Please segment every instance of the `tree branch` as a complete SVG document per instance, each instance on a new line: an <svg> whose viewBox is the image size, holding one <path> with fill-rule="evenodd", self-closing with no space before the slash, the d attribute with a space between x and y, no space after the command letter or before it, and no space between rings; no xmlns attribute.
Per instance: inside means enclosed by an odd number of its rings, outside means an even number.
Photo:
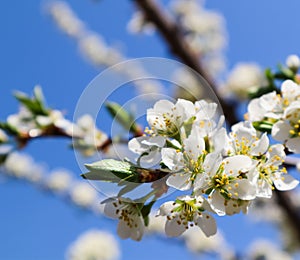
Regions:
<svg viewBox="0 0 300 260"><path fill-rule="evenodd" d="M204 69L200 61L199 56L192 51L187 43L184 38L181 28L169 17L162 10L154 1L150 0L133 0L135 3L143 13L146 19L147 20L155 25L158 31L165 41L171 53L178 57L182 62L194 70L204 78L213 89L218 98L224 112L226 119L231 125L237 122L238 120L236 116L234 106L219 97L217 92L217 88L214 82Z"/></svg>

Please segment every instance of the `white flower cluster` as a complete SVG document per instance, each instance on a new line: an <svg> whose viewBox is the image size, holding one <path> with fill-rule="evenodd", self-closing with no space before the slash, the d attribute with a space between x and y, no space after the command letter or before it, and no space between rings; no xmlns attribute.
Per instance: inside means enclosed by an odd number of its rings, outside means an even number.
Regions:
<svg viewBox="0 0 300 260"><path fill-rule="evenodd" d="M100 147L108 141L108 136L96 127L94 120L90 115L86 114L79 117L76 123L73 123L69 120L65 118L62 112L58 110L48 109L44 111L44 114L32 111L24 105L21 105L18 113L10 115L7 118L6 124L11 128L16 130L18 134L18 137L28 139L40 136L51 136L60 135L68 137L73 137L73 147L80 151L84 156L92 156L97 150ZM0 136L0 154L8 154L12 149L12 145L8 146L9 139L1 129Z"/></svg>
<svg viewBox="0 0 300 260"><path fill-rule="evenodd" d="M120 258L120 250L118 242L113 235L107 232L98 230L91 230L87 231L79 237L69 247L66 255L66 259L71 260L88 260L92 259L97 260L116 260Z"/></svg>
<svg viewBox="0 0 300 260"><path fill-rule="evenodd" d="M9 115L7 119L7 123L14 128L19 132L21 136L27 134L31 137L35 137L41 134L44 129L50 126L54 126L71 135L72 133L72 124L69 120L65 119L62 112L58 110L49 110L47 115L36 115L32 112L28 110L25 106L21 106L20 111L16 114Z"/></svg>
<svg viewBox="0 0 300 260"><path fill-rule="evenodd" d="M225 22L223 16L216 11L208 10L204 7L204 1L190 0L177 0L172 2L172 6L171 10L183 30L185 34L186 41L194 52L200 53L207 70L213 75L217 74L223 71L226 66L225 59L223 53L227 43L226 35Z"/></svg>
<svg viewBox="0 0 300 260"><path fill-rule="evenodd" d="M267 84L265 76L263 71L258 64L254 63L250 63L250 62L237 63L229 74L223 87L220 91L221 91L222 96L227 97L230 95L234 94L236 98L243 100L248 98L250 94L256 92L259 88L263 87Z"/></svg>
<svg viewBox="0 0 300 260"><path fill-rule="evenodd" d="M279 95L274 91L252 100L251 101L248 106L248 114L247 116L250 121L261 122L265 125L269 125L272 129L272 136L275 140L283 142L290 152L296 153L300 153L300 86L292 80L287 80L282 83Z"/></svg>
<svg viewBox="0 0 300 260"><path fill-rule="evenodd" d="M80 138L77 138L73 139L73 147L78 150L85 156L90 156L94 154L97 150L100 147L107 142L109 138L108 137L105 133L96 127L94 119L90 115L86 114L82 115L84 116L79 117L75 124L73 126L73 135L78 137Z"/></svg>
<svg viewBox="0 0 300 260"><path fill-rule="evenodd" d="M41 188L52 192L67 199L70 202L79 207L93 211L97 214L102 213L103 209L99 205L98 201L100 199L97 192L93 186L87 183L84 183L74 180L73 176L74 174L64 169L55 170L49 173L46 172L44 165L35 162L32 157L26 154L17 152L12 152L7 157L0 169L1 173L8 177L24 180Z"/></svg>
<svg viewBox="0 0 300 260"><path fill-rule="evenodd" d="M281 167L285 159L284 146L280 144L270 145L267 135L256 131L249 121L241 122L233 126L231 132L227 134L226 129L222 126L225 118L217 114L217 104L207 102L203 100L194 103L180 98L175 104L167 100L161 100L156 103L153 108L147 110L147 118L150 128L146 129L147 136L135 138L129 142L129 148L139 156L138 163L145 168L161 166L161 170L169 173L166 183L169 186L181 191L191 191L190 195L179 196L175 201L170 201L163 204L158 211L158 215L166 217L165 233L169 236L179 236L190 227L196 225L208 236L214 235L217 230L216 223L212 215L215 213L220 216L236 214L240 212L246 213L251 201L257 197L270 198L275 187L279 190L290 190L297 186L298 182L286 172L285 168ZM118 198L117 200L107 203L105 212L110 216L120 219L119 228L119 235L124 238L130 237L137 240L141 239L144 229L144 222L142 216L140 204Z"/></svg>
<svg viewBox="0 0 300 260"><path fill-rule="evenodd" d="M92 31L76 14L68 3L63 1L55 1L48 4L47 9L57 26L66 34L74 39L78 44L80 51L87 61L97 67L110 67L123 61L127 60L120 51L110 45L112 44L107 43L103 37L97 33ZM159 82L147 79L134 81L136 88L139 93L161 93L164 88ZM148 73L143 69L141 63L136 63L136 65L131 64L129 68L124 66L121 71L120 68L117 72L125 75L131 78L147 78ZM130 27L137 27L143 18L139 13L135 18Z"/></svg>

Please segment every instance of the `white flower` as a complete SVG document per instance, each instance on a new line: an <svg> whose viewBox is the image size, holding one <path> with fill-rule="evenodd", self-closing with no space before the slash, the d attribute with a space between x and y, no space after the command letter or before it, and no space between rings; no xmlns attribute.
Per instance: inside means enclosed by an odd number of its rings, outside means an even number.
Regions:
<svg viewBox="0 0 300 260"><path fill-rule="evenodd" d="M283 221L284 219L284 213L279 207L274 198L275 197L269 198L263 198L257 197L253 202L251 205L249 213L251 218L257 221L262 221L269 222L277 224Z"/></svg>
<svg viewBox="0 0 300 260"><path fill-rule="evenodd" d="M272 195L273 185L279 190L285 191L293 189L297 186L299 182L292 177L286 173L286 169L284 168L281 169L280 167L284 161L285 157L284 148L282 144L277 144L271 146L265 156L261 158L259 163L256 167L257 174L256 179L257 177L257 197L261 197L270 198Z"/></svg>
<svg viewBox="0 0 300 260"><path fill-rule="evenodd" d="M95 202L97 198L97 193L95 189L90 184L86 183L79 182L73 186L71 191L70 192L70 197L73 202L77 205L81 207L87 208L88 207L92 207Z"/></svg>
<svg viewBox="0 0 300 260"><path fill-rule="evenodd" d="M281 88L281 93L283 100L282 100L284 108L285 107L286 107L292 103L294 101L295 101L300 98L300 86L293 81L291 80L286 80L282 83Z"/></svg>
<svg viewBox="0 0 300 260"><path fill-rule="evenodd" d="M58 1L56 1L49 4L48 9L49 14L50 14L55 22L58 26L62 30L67 34L74 37L79 37L82 33L84 29L84 25L83 24L76 16L73 11L70 7L66 2Z"/></svg>
<svg viewBox="0 0 300 260"><path fill-rule="evenodd" d="M300 101L294 101L285 109L283 117L283 120L279 120L278 122L273 125L272 132L272 137L276 140L285 142L286 147L292 152L296 153L300 153Z"/></svg>
<svg viewBox="0 0 300 260"><path fill-rule="evenodd" d="M283 109L282 103L282 99L280 95L277 95L275 91L272 92L264 95L258 98L253 99L249 102L248 107L248 120L252 122L255 121L260 121L266 118L279 119L282 117Z"/></svg>
<svg viewBox="0 0 300 260"><path fill-rule="evenodd" d="M144 220L141 212L140 205L136 203L129 199L117 198L119 199L112 199L105 202L104 212L109 218L119 219L118 228L118 235L123 239L130 238L137 241L141 240L144 233L145 227Z"/></svg>
<svg viewBox="0 0 300 260"><path fill-rule="evenodd" d="M260 239L254 242L250 247L249 253L248 254L247 259L252 260L262 259L267 260L292 260L293 258L287 253L279 249L272 243L266 240Z"/></svg>
<svg viewBox="0 0 300 260"><path fill-rule="evenodd" d="M127 29L129 32L134 34L143 32L147 34L153 34L155 28L153 24L147 21L144 16L140 11L138 11L134 13L131 19L128 23L127 25Z"/></svg>
<svg viewBox="0 0 300 260"><path fill-rule="evenodd" d="M78 119L73 129L73 134L77 137L73 139L73 144L74 148L78 149L83 155L88 156L92 155L98 150L96 149L102 146L107 140L108 142L108 136L103 132L97 128L96 128L94 119L93 119L90 115L86 114L78 118Z"/></svg>
<svg viewBox="0 0 300 260"><path fill-rule="evenodd" d="M162 216L157 216L153 213L151 212L149 216L149 223L146 230L147 230L148 235L149 234L153 233L164 234L165 218Z"/></svg>
<svg viewBox="0 0 300 260"><path fill-rule="evenodd" d="M158 164L161 160L161 155L160 151L161 149L164 145L166 141L165 137L157 136L149 137L145 136L141 136L143 137L139 137L131 139L128 144L128 148L133 152L139 154L139 162L142 168L143 167L148 167L148 168Z"/></svg>
<svg viewBox="0 0 300 260"><path fill-rule="evenodd" d="M190 134L188 138L184 140L183 145L183 151L172 149L174 148L162 148L162 162L174 173L168 177L167 181L167 185L175 188L181 190L187 190L191 188L195 180L201 175L202 171L202 165L206 154L205 149L205 142L203 138L199 135Z"/></svg>
<svg viewBox="0 0 300 260"><path fill-rule="evenodd" d="M182 68L180 68L174 72L174 81L177 84L173 86L176 88L176 97L184 98L185 99L190 100L195 99L198 97L202 96L203 92L204 89L199 80L192 72L186 69Z"/></svg>
<svg viewBox="0 0 300 260"><path fill-rule="evenodd" d="M72 129L73 129L73 125L69 120L65 119L62 112L58 110L51 110L47 116L43 115L37 115L35 119L38 126L38 127L42 128L46 128L52 125L58 128L68 134L71 135L73 134Z"/></svg>
<svg viewBox="0 0 300 260"><path fill-rule="evenodd" d="M194 185L196 193L204 193L209 194L208 201L215 212L219 215L224 215L232 211L231 207L234 207L232 199L239 201L240 200L246 201L254 199L256 196L256 187L254 181L253 169L254 165L250 157L242 155L236 155L222 160L222 157L218 154L211 153L206 156L203 166L204 172L201 177L196 180Z"/></svg>
<svg viewBox="0 0 300 260"><path fill-rule="evenodd" d="M173 237L179 236L191 226L196 225L204 232L206 236L211 236L215 234L217 230L215 221L213 217L209 214L203 211L207 210L211 210L208 203L201 197L180 196L174 201L169 201L165 203L161 206L159 210L158 215L167 217L165 228L166 235Z"/></svg>
<svg viewBox="0 0 300 260"><path fill-rule="evenodd" d="M5 170L7 174L17 178L23 178L31 182L35 183L41 180L43 173L43 168L39 165L35 163L31 156L24 154L16 152L12 152L14 153L10 153L6 160L4 164Z"/></svg>
<svg viewBox="0 0 300 260"><path fill-rule="evenodd" d="M65 170L56 170L51 173L47 179L46 183L47 187L54 191L62 192L67 190L70 186L72 181L71 173Z"/></svg>
<svg viewBox="0 0 300 260"><path fill-rule="evenodd" d="M241 99L246 99L250 93L254 92L260 88L265 86L266 81L263 70L255 63L238 63L233 69L230 73L225 84L226 90L233 94L237 97Z"/></svg>
<svg viewBox="0 0 300 260"><path fill-rule="evenodd" d="M299 68L300 64L300 59L298 55L289 55L286 60L286 64L290 69L297 70Z"/></svg>
<svg viewBox="0 0 300 260"><path fill-rule="evenodd" d="M184 33L186 42L188 43L190 49L196 54L201 53L203 62L207 71L212 75L212 73L219 73L223 71L225 62L223 51L227 42L223 16L216 12L208 10L203 7L204 3L199 3L199 1L178 0L173 2L171 11L173 11L175 17Z"/></svg>
<svg viewBox="0 0 300 260"><path fill-rule="evenodd" d="M181 99L177 99L179 100L174 104L167 100L161 100L155 103L154 107L147 110L147 120L152 132L156 134L164 136L175 137L180 134L180 129L184 123L195 115L195 107L193 103L189 101Z"/></svg>
<svg viewBox="0 0 300 260"><path fill-rule="evenodd" d="M23 106L21 106L18 114L13 114L8 116L7 121L8 124L16 129L17 129L17 131L26 133L30 131L31 130L39 128L34 120L34 117L32 113L26 108Z"/></svg>
<svg viewBox="0 0 300 260"><path fill-rule="evenodd" d="M119 259L120 255L120 250L119 245L117 241L113 235L105 231L95 230L89 230L79 236L69 247L66 254L66 258L69 260L115 260Z"/></svg>
<svg viewBox="0 0 300 260"><path fill-rule="evenodd" d="M269 140L266 133L262 134L256 131L251 122L247 121L243 121L232 126L232 132L229 133L228 143L228 147L225 147L226 153L229 155L242 155L255 156L259 156L265 153L269 146Z"/></svg>
<svg viewBox="0 0 300 260"><path fill-rule="evenodd" d="M220 234L219 232L213 236L209 237L205 236L203 232L196 228L190 228L185 232L183 233L183 237L185 241L187 247L191 252L198 253L204 252L209 253L220 253L225 250L225 243L224 238Z"/></svg>

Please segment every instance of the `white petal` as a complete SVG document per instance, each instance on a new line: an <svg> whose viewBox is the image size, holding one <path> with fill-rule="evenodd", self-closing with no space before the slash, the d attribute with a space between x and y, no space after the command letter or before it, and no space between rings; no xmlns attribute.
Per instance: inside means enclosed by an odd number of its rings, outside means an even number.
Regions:
<svg viewBox="0 0 300 260"><path fill-rule="evenodd" d="M155 137L145 138L145 139L141 141L141 143L146 145L148 146L152 146L163 147L166 141L166 139L164 137L160 136L153 136Z"/></svg>
<svg viewBox="0 0 300 260"><path fill-rule="evenodd" d="M171 187L175 188L182 191L187 190L191 188L191 183L190 179L191 175L188 173L176 173L178 174L173 174L169 176L166 182L167 185Z"/></svg>
<svg viewBox="0 0 300 260"><path fill-rule="evenodd" d="M214 151L219 152L223 151L222 150L226 151L228 147L228 142L227 133L226 129L222 127L222 128L217 131L212 137L212 141L214 149Z"/></svg>
<svg viewBox="0 0 300 260"><path fill-rule="evenodd" d="M219 192L216 191L209 195L208 202L209 202L212 209L220 216L226 215L225 214L225 200L223 196L221 196Z"/></svg>
<svg viewBox="0 0 300 260"><path fill-rule="evenodd" d="M193 161L197 161L198 158L202 153L205 149L205 142L203 138L202 138L198 135L193 133L193 131L192 131L188 138L184 140L184 148L185 150L189 156L189 158L195 160Z"/></svg>
<svg viewBox="0 0 300 260"><path fill-rule="evenodd" d="M216 113L217 105L216 103L208 103L208 102L204 100L200 100L195 103L196 108L198 109L197 118L197 119L201 120L206 119L212 119L215 113Z"/></svg>
<svg viewBox="0 0 300 260"><path fill-rule="evenodd" d="M204 163L203 162L203 167L205 171L205 173L209 176L214 176L220 165L222 158L220 154L218 153L209 153L206 157Z"/></svg>
<svg viewBox="0 0 300 260"><path fill-rule="evenodd" d="M197 174L196 178L194 182L194 191L197 191L202 192L202 190L206 190L208 187L209 181L210 183L210 177L205 173L201 173L203 174Z"/></svg>
<svg viewBox="0 0 300 260"><path fill-rule="evenodd" d="M197 218L197 219L196 223L205 234L208 237L216 234L217 230L217 227L215 219L210 215L206 213L202 213L202 216Z"/></svg>
<svg viewBox="0 0 300 260"><path fill-rule="evenodd" d="M272 196L272 187L268 182L263 180L259 180L258 183L257 188L257 192L256 196L258 197L267 198L271 198Z"/></svg>
<svg viewBox="0 0 300 260"><path fill-rule="evenodd" d="M260 99L258 98L254 98L256 99L253 99L249 102L248 107L249 120L252 121L261 121L264 117L265 110L261 108L260 103Z"/></svg>
<svg viewBox="0 0 300 260"><path fill-rule="evenodd" d="M284 175L283 178L285 179L279 179L274 181L274 185L278 190L285 191L294 189L299 183L299 181L295 179L290 175Z"/></svg>
<svg viewBox="0 0 300 260"><path fill-rule="evenodd" d="M254 184L250 183L248 179L240 179L242 180L237 180L236 182L238 185L238 187L232 186L232 191L233 195L235 192L238 194L237 199L247 200L251 200L255 198L256 196L256 187Z"/></svg>
<svg viewBox="0 0 300 260"><path fill-rule="evenodd" d="M42 126L46 126L52 124L53 121L51 120L53 119L47 116L37 116L36 119L37 123Z"/></svg>
<svg viewBox="0 0 300 260"><path fill-rule="evenodd" d="M117 207L113 205L116 204L117 206L117 201L112 201L114 202L107 202L104 207L104 214L109 217L112 218L118 218L118 214L116 213Z"/></svg>
<svg viewBox="0 0 300 260"><path fill-rule="evenodd" d="M247 212L250 204L249 201L239 201L232 199L228 201L227 202L226 211L226 215L232 215L240 213L242 211L245 215Z"/></svg>
<svg viewBox="0 0 300 260"><path fill-rule="evenodd" d="M182 122L186 121L192 117L195 113L195 108L194 104L190 101L182 99L178 99L177 103L175 104L176 108L176 115L181 117Z"/></svg>
<svg viewBox="0 0 300 260"><path fill-rule="evenodd" d="M173 203L175 202L172 201L168 201L161 205L158 211L157 215L164 216L169 215L171 211L174 207Z"/></svg>
<svg viewBox="0 0 300 260"><path fill-rule="evenodd" d="M143 141L147 138L145 137L137 137L132 139L128 142L128 146L129 150L130 150L135 153L141 154L145 152L150 148L148 147L147 146L142 144L142 140Z"/></svg>
<svg viewBox="0 0 300 260"><path fill-rule="evenodd" d="M288 139L289 137L289 131L292 129L291 126L283 121L279 121L273 125L272 130L272 136L275 140L280 141L284 141Z"/></svg>
<svg viewBox="0 0 300 260"><path fill-rule="evenodd" d="M148 168L150 168L160 163L161 161L161 153L157 150L153 150L155 151L152 151L147 155L141 157L140 161L141 167Z"/></svg>
<svg viewBox="0 0 300 260"><path fill-rule="evenodd" d="M227 175L236 176L239 174L239 171L247 171L252 167L253 163L250 157L243 155L234 155L236 156L229 157L223 160L224 164L224 171Z"/></svg>
<svg viewBox="0 0 300 260"><path fill-rule="evenodd" d="M183 155L181 152L177 152L175 149L171 148L163 148L161 152L162 156L162 160L165 165L171 170L173 170L177 171L183 168Z"/></svg>
<svg viewBox="0 0 300 260"><path fill-rule="evenodd" d="M131 235L132 230L127 224L127 223L122 220L120 220L118 224L117 231L117 232L120 237L120 238L125 239L129 238Z"/></svg>
<svg viewBox="0 0 300 260"><path fill-rule="evenodd" d="M165 113L171 111L171 110L174 106L174 105L171 101L167 100L161 100L157 101L154 105L154 110L160 113ZM161 115L162 117L162 114Z"/></svg>
<svg viewBox="0 0 300 260"><path fill-rule="evenodd" d="M267 155L268 160L267 162L268 164L277 165L277 166L282 164L282 159L283 161L286 157L286 155L284 151L284 146L281 144L275 144L270 147L268 152Z"/></svg>
<svg viewBox="0 0 300 260"><path fill-rule="evenodd" d="M291 152L299 154L300 152L300 138L298 137L294 138L292 138L287 141L286 145L289 151L291 151Z"/></svg>
<svg viewBox="0 0 300 260"><path fill-rule="evenodd" d="M165 230L167 236L174 237L180 236L186 229L186 228L183 224L179 224L177 223L182 223L179 217L175 217L170 220L166 221Z"/></svg>
<svg viewBox="0 0 300 260"><path fill-rule="evenodd" d="M269 141L268 137L266 133L264 133L261 137L260 139L253 143L251 151L251 154L255 156L258 156L265 153L267 150L269 146Z"/></svg>

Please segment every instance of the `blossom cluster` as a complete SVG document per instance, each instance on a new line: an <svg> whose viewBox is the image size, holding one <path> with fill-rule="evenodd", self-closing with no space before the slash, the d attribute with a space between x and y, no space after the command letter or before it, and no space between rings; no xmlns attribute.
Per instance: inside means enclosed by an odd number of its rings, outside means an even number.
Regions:
<svg viewBox="0 0 300 260"><path fill-rule="evenodd" d="M149 126L145 131L147 135L132 139L129 143L129 149L138 155L138 167L159 169L167 174L166 185L185 193L173 201L169 201L162 204L159 209L157 215L166 217L165 231L168 236L178 236L184 233L189 227L198 226L207 237L216 234L217 227L213 214L221 216L247 212L250 204L255 198L271 198L274 187L278 190L290 190L298 186L298 181L288 174L286 170L282 165L286 156L283 144L270 144L267 134L257 131L250 121L244 121L233 125L229 134L224 126L224 117L218 113L218 104L202 100L194 103L180 98L175 104L167 100L161 100L156 103L153 108L147 110L147 119ZM118 233L123 238L130 237L135 240L140 240L144 232L146 220L143 211L143 204L124 198L117 198L106 202L104 211L108 216L119 219Z"/></svg>
<svg viewBox="0 0 300 260"><path fill-rule="evenodd" d="M8 116L5 123L0 123L0 156L6 156L14 150L14 147L23 147L29 140L43 136L62 136L70 138L73 138L72 146L84 155L89 156L93 155L108 139L107 135L99 129L95 127L95 123L93 118L87 114L82 115L74 123L67 119L65 117L62 111L46 107L42 92L40 87L36 86L34 89L34 94L32 98L21 92L16 92L15 95L16 99L20 102L20 108L18 112Z"/></svg>
<svg viewBox="0 0 300 260"><path fill-rule="evenodd" d="M274 91L252 100L251 101L248 106L248 113L246 116L250 121L254 122L258 127L265 128L269 128L274 139L283 143L284 143L288 150L293 153L300 153L300 86L295 82L291 80L285 80L282 84L279 93Z"/></svg>

